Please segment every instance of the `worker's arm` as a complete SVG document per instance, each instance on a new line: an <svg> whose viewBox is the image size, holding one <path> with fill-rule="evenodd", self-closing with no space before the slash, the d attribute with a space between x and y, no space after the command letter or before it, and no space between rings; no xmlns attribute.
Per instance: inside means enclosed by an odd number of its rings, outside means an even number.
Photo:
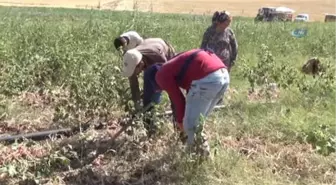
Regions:
<svg viewBox="0 0 336 185"><path fill-rule="evenodd" d="M141 108L140 105L140 101L141 97L140 96L140 92L139 83L137 75L134 75L134 74L130 77L129 78L130 88L131 90L132 100L134 104L136 110L139 110Z"/></svg>
<svg viewBox="0 0 336 185"><path fill-rule="evenodd" d="M183 120L185 109L185 98L182 93L175 80L171 75L166 75L162 73L161 73L156 76L156 81L160 87L161 89L165 90L168 94L173 104L174 110L175 108L176 117L176 121L177 121L179 125L178 125L180 129L183 129Z"/></svg>
<svg viewBox="0 0 336 185"><path fill-rule="evenodd" d="M209 27L210 28L206 28L208 29L204 32L200 48L202 49L206 49L208 43L211 37L211 28Z"/></svg>
<svg viewBox="0 0 336 185"><path fill-rule="evenodd" d="M234 33L232 29L230 29L230 43L232 50L231 56L230 59L231 61L229 62L234 63L235 59L236 60L238 53L238 44Z"/></svg>

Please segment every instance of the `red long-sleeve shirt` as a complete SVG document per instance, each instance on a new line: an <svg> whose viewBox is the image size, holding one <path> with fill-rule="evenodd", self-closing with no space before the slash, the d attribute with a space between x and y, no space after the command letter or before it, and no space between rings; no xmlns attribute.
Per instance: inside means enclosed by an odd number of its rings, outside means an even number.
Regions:
<svg viewBox="0 0 336 185"><path fill-rule="evenodd" d="M181 124L183 120L185 109L185 98L179 88L180 87L188 91L190 87L193 80L198 80L217 70L221 68L226 68L223 62L213 53L206 51L200 51L188 67L184 76L180 83L181 83L181 87L177 84L176 77L180 71L185 61L196 49L192 49L172 59L163 65L156 75L156 81L162 90L166 91L171 99L176 111L176 116L177 122Z"/></svg>

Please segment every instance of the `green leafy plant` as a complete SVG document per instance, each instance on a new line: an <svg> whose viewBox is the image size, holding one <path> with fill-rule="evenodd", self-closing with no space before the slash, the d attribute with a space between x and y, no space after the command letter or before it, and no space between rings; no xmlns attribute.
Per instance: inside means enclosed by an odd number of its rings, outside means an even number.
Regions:
<svg viewBox="0 0 336 185"><path fill-rule="evenodd" d="M335 152L335 144L336 138L334 134L334 130L330 130L332 129L328 126L326 125L319 125L318 129L311 131L306 134L306 141L312 144L315 149L321 154L324 155L328 155L331 153Z"/></svg>
<svg viewBox="0 0 336 185"><path fill-rule="evenodd" d="M266 86L271 83L276 83L278 86L286 89L297 81L297 76L295 70L287 63L282 63L284 62L279 63L274 57L268 46L262 43L260 52L258 54L259 59L255 66L250 67L246 65L248 64L243 64L243 77L247 78L251 87L253 92L257 86Z"/></svg>

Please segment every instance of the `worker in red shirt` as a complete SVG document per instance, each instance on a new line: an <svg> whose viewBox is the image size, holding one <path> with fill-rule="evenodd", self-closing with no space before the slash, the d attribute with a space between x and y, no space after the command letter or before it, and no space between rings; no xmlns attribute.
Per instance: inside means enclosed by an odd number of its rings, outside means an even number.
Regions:
<svg viewBox="0 0 336 185"><path fill-rule="evenodd" d="M181 53L164 64L157 65L156 63L147 69L157 73L149 76L155 76L155 79L150 79L152 80L151 84L156 84L155 87L159 90L163 90L167 92L172 102L175 109L176 118L178 127L187 135L187 149L193 151L199 149L206 155L210 155L210 150L209 145L202 132L198 133L196 131L199 125L202 116L206 118L224 94L230 83L230 78L227 68L220 58L217 57L215 53L201 49L193 49L182 53ZM183 94L180 88L185 89L187 92L186 98ZM199 134L200 137L195 137L195 134ZM157 70L152 70L153 67Z"/></svg>

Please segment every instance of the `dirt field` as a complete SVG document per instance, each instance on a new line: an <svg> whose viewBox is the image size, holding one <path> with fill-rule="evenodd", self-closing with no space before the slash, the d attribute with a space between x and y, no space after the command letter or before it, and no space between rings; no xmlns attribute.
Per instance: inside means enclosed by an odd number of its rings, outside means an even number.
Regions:
<svg viewBox="0 0 336 185"><path fill-rule="evenodd" d="M181 1L173 0L115 0L74 0L18 0L2 1L0 0L0 5L11 6L37 6L58 7L81 8L98 8L103 9L126 10L131 10L135 7L143 11L149 11L169 13L211 13L215 10L227 10L231 12L235 15L248 16L255 16L259 7L266 6L285 6L294 9L296 14L299 13L307 13L311 15L311 20L320 21L324 20L324 13L335 13L335 0L225 0L227 1L219 0L185 0Z"/></svg>

